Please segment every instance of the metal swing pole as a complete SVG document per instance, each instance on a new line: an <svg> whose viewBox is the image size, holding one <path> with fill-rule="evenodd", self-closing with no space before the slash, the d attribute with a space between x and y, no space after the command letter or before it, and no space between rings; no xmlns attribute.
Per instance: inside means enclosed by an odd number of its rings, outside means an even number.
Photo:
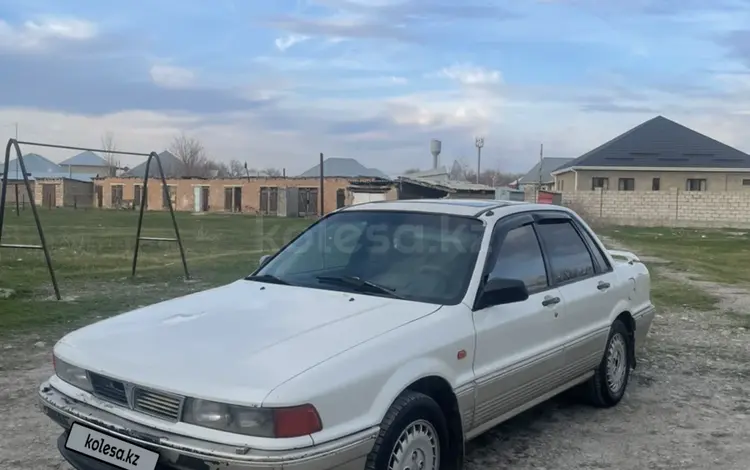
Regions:
<svg viewBox="0 0 750 470"><path fill-rule="evenodd" d="M20 148L19 143L24 143L10 138L6 147L0 199L0 248L27 249L40 249L43 251L55 294L57 300L61 300L61 296L43 230L34 199L33 191L30 186L27 173ZM11 147L15 148L17 156L17 165L20 165L22 175L40 239L41 245L5 244L1 243L3 229L4 225L5 209L7 194L8 175Z"/></svg>
<svg viewBox="0 0 750 470"><path fill-rule="evenodd" d="M141 241L156 241L177 242L179 249L182 263L185 274L185 279L189 280L190 278L183 246L171 200L166 179L160 159L159 155L155 152L150 152L146 163L139 215L136 236L136 241L132 266L132 276L135 276L136 272L138 256ZM163 197L166 199L172 222L175 233L175 238L149 237L145 237L141 236L143 217L145 208L148 198L148 193L147 189L151 162L155 158L159 172L163 190Z"/></svg>
<svg viewBox="0 0 750 470"><path fill-rule="evenodd" d="M132 273L135 275L140 240L163 241L177 241L186 279L189 279L189 274L184 249L168 191L165 175L159 157L155 152L147 153L132 152L63 145L28 141L20 141L16 139L9 139L6 149L0 191L0 243L2 239L6 206L8 173L11 147L15 147L18 163L21 169L24 182L40 239L42 245L0 244L0 248L29 249L41 249L44 253L57 300L61 300L61 296L41 223L21 152L20 145L27 145L50 148L70 150L100 152L120 155L141 156L148 157L138 224L136 246L134 256ZM147 196L148 169L151 161L155 156L162 183L167 199L176 238L140 237L144 206Z"/></svg>

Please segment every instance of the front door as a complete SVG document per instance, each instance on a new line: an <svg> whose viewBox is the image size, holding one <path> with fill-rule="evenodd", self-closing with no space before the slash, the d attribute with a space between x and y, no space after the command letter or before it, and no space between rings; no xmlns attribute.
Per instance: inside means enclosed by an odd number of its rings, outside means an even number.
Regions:
<svg viewBox="0 0 750 470"><path fill-rule="evenodd" d="M233 188L229 187L224 189L224 210L227 212L232 212L233 208Z"/></svg>
<svg viewBox="0 0 750 470"><path fill-rule="evenodd" d="M51 208L56 206L56 185L52 184L42 184L42 202L44 207Z"/></svg>
<svg viewBox="0 0 750 470"><path fill-rule="evenodd" d="M494 230L493 237L484 272L487 279L500 278L523 280L529 292L529 298L522 302L488 307L474 312L474 321L477 335L474 365L477 388L474 428L489 427L505 414L547 393L561 385L557 372L564 366L564 343L560 321L564 315L565 307L559 290L549 285L546 267L531 215L520 214L500 220Z"/></svg>
<svg viewBox="0 0 750 470"><path fill-rule="evenodd" d="M268 189L270 188L262 187L260 189L260 198L259 205L260 213L265 215L268 214Z"/></svg>
<svg viewBox="0 0 750 470"><path fill-rule="evenodd" d="M303 217L317 215L318 209L318 188L299 188L299 216Z"/></svg>
<svg viewBox="0 0 750 470"><path fill-rule="evenodd" d="M133 208L140 207L142 198L142 186L140 185L135 185L134 188L134 199Z"/></svg>
<svg viewBox="0 0 750 470"><path fill-rule="evenodd" d="M202 205L202 201L201 200L202 194L201 187L197 186L195 186L193 190L194 192L194 209L193 209L195 213L201 212Z"/></svg>
<svg viewBox="0 0 750 470"><path fill-rule="evenodd" d="M242 210L242 188L240 187L235 187L234 190L234 205L233 210L236 212L241 212Z"/></svg>
<svg viewBox="0 0 750 470"><path fill-rule="evenodd" d="M209 211L209 196L210 192L209 191L209 187L202 187L201 190L201 211L205 212Z"/></svg>
<svg viewBox="0 0 750 470"><path fill-rule="evenodd" d="M278 187L273 187L269 188L268 205L268 213L271 215L277 215L278 211Z"/></svg>

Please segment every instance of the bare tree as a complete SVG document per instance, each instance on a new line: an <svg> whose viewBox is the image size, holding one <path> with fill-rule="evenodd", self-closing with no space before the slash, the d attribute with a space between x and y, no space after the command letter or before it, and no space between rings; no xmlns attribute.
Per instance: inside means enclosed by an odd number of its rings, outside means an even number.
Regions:
<svg viewBox="0 0 750 470"><path fill-rule="evenodd" d="M232 177L239 177L248 176L245 170L245 166L242 162L232 159L229 164L229 175Z"/></svg>
<svg viewBox="0 0 750 470"><path fill-rule="evenodd" d="M282 174L282 170L281 170L277 168L267 168L262 170L261 169L261 174L268 177L280 177Z"/></svg>
<svg viewBox="0 0 750 470"><path fill-rule="evenodd" d="M449 176L451 180L460 181L466 181L466 164L455 160L450 170Z"/></svg>
<svg viewBox="0 0 750 470"><path fill-rule="evenodd" d="M185 176L200 177L204 177L208 176L208 162L203 145L195 138L189 137L182 133L174 138L170 151L183 162Z"/></svg>
<svg viewBox="0 0 750 470"><path fill-rule="evenodd" d="M229 167L226 163L222 162L218 162L207 158L205 165L207 176L212 177L231 177Z"/></svg>
<svg viewBox="0 0 750 470"><path fill-rule="evenodd" d="M101 147L104 151L104 156L107 166L107 176L116 176L116 170L120 167L120 163L116 153L112 153L117 150L116 144L114 138L114 134L110 131L108 131L101 136Z"/></svg>

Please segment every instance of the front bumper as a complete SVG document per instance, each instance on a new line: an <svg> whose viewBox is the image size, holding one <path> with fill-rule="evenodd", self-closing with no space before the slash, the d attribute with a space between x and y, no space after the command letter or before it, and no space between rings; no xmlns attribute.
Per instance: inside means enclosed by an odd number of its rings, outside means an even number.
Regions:
<svg viewBox="0 0 750 470"><path fill-rule="evenodd" d="M75 421L88 427L158 453L159 458L156 470L274 470L278 469L299 470L360 470L364 468L367 456L373 447L379 431L377 427L334 441L307 448L282 451L261 451L199 440L150 428L124 419L102 410L72 399L58 391L46 382L39 388L39 398L42 410L65 430L58 440L58 448L65 459L78 470L112 470L117 468L65 448L66 436Z"/></svg>

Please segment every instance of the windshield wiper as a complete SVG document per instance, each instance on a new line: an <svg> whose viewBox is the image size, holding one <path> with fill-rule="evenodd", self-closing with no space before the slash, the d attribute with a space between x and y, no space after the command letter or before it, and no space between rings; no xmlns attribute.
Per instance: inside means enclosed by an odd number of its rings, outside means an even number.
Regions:
<svg viewBox="0 0 750 470"><path fill-rule="evenodd" d="M382 294L394 298L403 299L403 297L395 293L393 289L370 281L364 280L356 276L317 276L316 278L319 282L324 283L345 285L358 292L368 292Z"/></svg>
<svg viewBox="0 0 750 470"><path fill-rule="evenodd" d="M261 275L251 275L244 278L246 280L250 280L254 281L270 283L284 285L291 285L290 283L276 276L268 274Z"/></svg>

